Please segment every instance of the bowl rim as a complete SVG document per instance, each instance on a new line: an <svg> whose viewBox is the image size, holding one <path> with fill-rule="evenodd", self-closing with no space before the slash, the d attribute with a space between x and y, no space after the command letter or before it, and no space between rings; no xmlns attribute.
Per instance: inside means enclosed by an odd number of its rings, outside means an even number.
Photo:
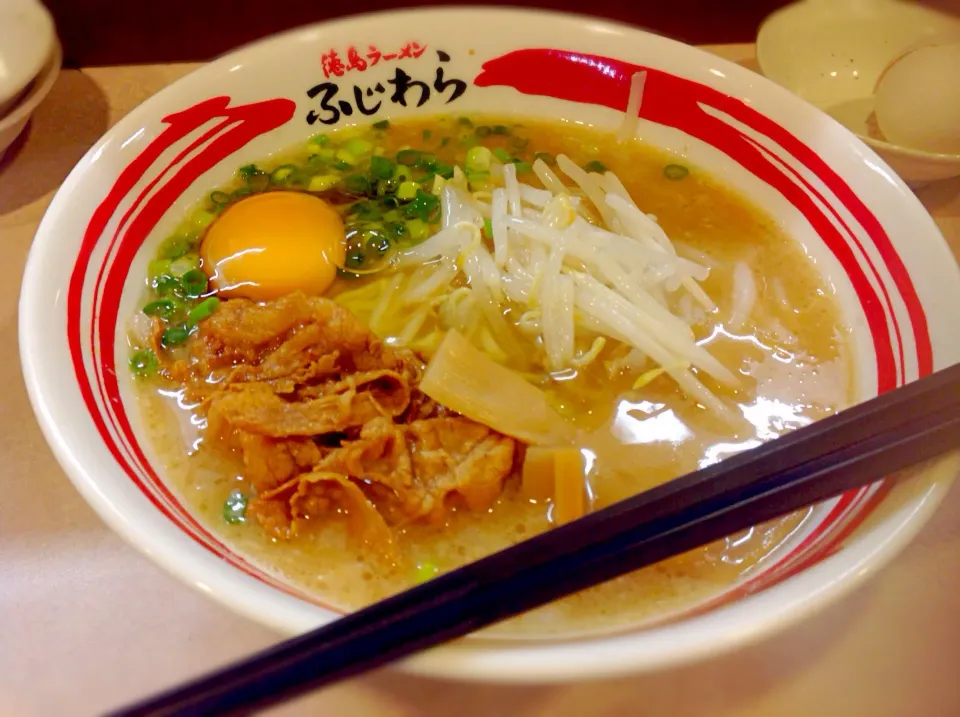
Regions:
<svg viewBox="0 0 960 717"><path fill-rule="evenodd" d="M403 662L404 668L424 674L471 679L525 682L606 676L666 667L735 648L785 627L848 592L902 549L930 516L948 488L949 476L939 477L924 494L910 501L914 508L886 532L886 539L861 546L845 563L849 567L841 580L831 580L824 589L822 575L836 573L832 557L785 582L760 593L769 600L798 591L785 588L810 583L810 595L767 611L763 620L748 619L735 630L722 621L716 621L709 640L695 634L669 657L629 649L658 629L629 633L619 640L602 634L590 640L539 643L535 646L501 644L467 647L460 645L446 646ZM40 304L35 300L44 278L37 241L31 251L24 277L20 308L21 362L30 398L44 435L72 482L107 523L135 547L185 581L210 593L210 587L198 585L196 570L178 546L170 546L163 537L138 530L99 489L94 470L86 468L73 453L50 412L51 397L43 385L41 369L31 358L43 349L31 327ZM709 52L626 25L568 13L498 8L432 8L362 14L297 28L251 43L234 52L320 28L329 31L342 24L380 19L398 14L432 16L466 12L499 14L575 21L586 19L598 26L651 37L682 52L703 55L722 68L746 79L757 79L755 73ZM220 593L218 599L251 618L283 629L286 623L265 614L255 598L242 599ZM60 191L67 192L83 175L85 159L118 135L122 120L99 139L65 180ZM37 237L47 236L58 212L63 212L67 203L62 198L52 202L37 232ZM140 104L130 115L158 106L175 93L176 81ZM722 609L733 615L755 605L754 596ZM187 74L185 78L231 60L232 52ZM607 654L584 665L584 644ZM769 80L762 81L786 96L790 93ZM703 626L700 618L691 618L683 624ZM896 179L902 190L912 196L900 180ZM793 102L806 102L791 95ZM671 625L667 634L677 632Z"/></svg>

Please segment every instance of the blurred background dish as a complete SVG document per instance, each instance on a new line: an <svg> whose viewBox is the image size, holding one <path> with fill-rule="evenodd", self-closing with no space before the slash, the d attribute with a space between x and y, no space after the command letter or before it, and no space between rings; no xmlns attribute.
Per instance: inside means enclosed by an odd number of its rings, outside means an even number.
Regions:
<svg viewBox="0 0 960 717"><path fill-rule="evenodd" d="M9 113L18 100L22 99L28 87L38 76L51 56L56 39L53 20L46 8L35 0L4 0L0 5L0 118Z"/></svg>
<svg viewBox="0 0 960 717"><path fill-rule="evenodd" d="M919 184L960 175L960 155L955 134L960 116L960 84L948 78L955 76L957 51L950 48L960 40L960 19L918 4L899 0L803 0L773 13L762 25L757 39L757 59L763 74L828 113L865 141L908 183ZM886 136L877 120L878 98L880 115L886 118Z"/></svg>
<svg viewBox="0 0 960 717"><path fill-rule="evenodd" d="M0 117L0 159L25 128L33 112L50 92L60 72L62 57L62 50L58 42L54 41L51 51L37 76L7 114Z"/></svg>

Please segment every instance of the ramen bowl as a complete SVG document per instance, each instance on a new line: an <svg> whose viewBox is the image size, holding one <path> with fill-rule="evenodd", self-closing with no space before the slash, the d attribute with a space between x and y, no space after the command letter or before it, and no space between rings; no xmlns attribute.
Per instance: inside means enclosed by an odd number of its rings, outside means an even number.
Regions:
<svg viewBox="0 0 960 717"><path fill-rule="evenodd" d="M181 579L240 613L290 635L335 619L337 613L236 550L194 514L167 478L143 426L125 371L128 356L124 320L138 311L146 268L161 239L202 198L231 179L238 168L340 126L447 113L460 116L501 110L615 131L621 124L636 71L646 70L637 137L707 171L763 209L810 257L837 300L853 349L858 400L876 395L960 360L960 339L953 314L960 298L960 273L932 219L898 177L870 149L832 119L768 80L702 51L624 26L567 15L495 9L447 9L375 14L307 27L242 48L184 77L131 112L95 145L67 178L42 221L25 271L20 318L22 361L31 400L46 437L71 480L104 520L128 541ZM917 470L911 480L886 480L817 506L781 550L752 574L673 614L574 639L510 639L480 635L415 657L402 665L411 671L452 678L507 681L568 680L663 668L720 653L774 632L839 598L886 563L914 536L941 500L958 465L951 457Z"/></svg>

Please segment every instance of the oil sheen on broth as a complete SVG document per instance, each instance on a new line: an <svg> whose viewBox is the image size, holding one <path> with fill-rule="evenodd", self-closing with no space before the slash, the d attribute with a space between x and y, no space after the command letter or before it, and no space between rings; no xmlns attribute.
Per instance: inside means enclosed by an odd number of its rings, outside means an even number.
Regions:
<svg viewBox="0 0 960 717"><path fill-rule="evenodd" d="M611 136L568 123L485 117L472 120L490 126L521 124L514 132L530 139L539 154L566 155L581 166L598 159L617 175L641 208L656 217L683 256L709 262L710 275L702 287L719 304L716 313L702 315L694 327L697 340L743 381L736 393L711 384L712 390L741 407L752 433L735 435L724 423L709 416L663 375L633 391L633 377L610 375L612 356L604 355L584 369L539 380L559 412L590 434L597 455L627 456L634 470L619 470L599 460L590 470L588 491L594 508L602 507L828 415L851 400L852 381L847 338L831 288L822 281L811 258L766 215L716 179L693 167L682 177L665 175L664 168L680 160L640 143L620 144ZM203 521L238 551L329 605L353 609L401 590L421 580L489 554L549 528L550 505L525 499L515 478L488 512L453 511L442 525L411 524L400 530L403 567L385 572L354 547L341 520L326 521L284 543L271 538L252 523L226 524L222 505L232 491L246 487L237 465L205 450L189 411L178 405L176 392L137 380L136 391L154 447L168 477ZM768 561L802 525L808 514L803 511L607 583L493 628L491 634L538 636L572 634L622 628L661 617L721 591ZM378 140L389 153L422 145L425 137L456 136L458 118L437 118L393 124ZM736 272L748 266L755 281L756 300L749 315L736 318ZM439 160L462 163L464 148L456 142L431 142ZM373 279L338 279L328 295L333 297ZM268 169L301 159L302 152L262 163ZM378 331L386 339L403 328L386 322Z"/></svg>

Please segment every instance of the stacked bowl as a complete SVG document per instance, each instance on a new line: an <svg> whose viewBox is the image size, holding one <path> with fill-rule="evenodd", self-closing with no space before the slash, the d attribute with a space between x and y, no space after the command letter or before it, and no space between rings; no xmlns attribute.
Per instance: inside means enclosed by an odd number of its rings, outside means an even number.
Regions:
<svg viewBox="0 0 960 717"><path fill-rule="evenodd" d="M36 0L4 0L0 5L0 158L24 129L32 113L49 92L59 71L62 55L51 14Z"/></svg>

